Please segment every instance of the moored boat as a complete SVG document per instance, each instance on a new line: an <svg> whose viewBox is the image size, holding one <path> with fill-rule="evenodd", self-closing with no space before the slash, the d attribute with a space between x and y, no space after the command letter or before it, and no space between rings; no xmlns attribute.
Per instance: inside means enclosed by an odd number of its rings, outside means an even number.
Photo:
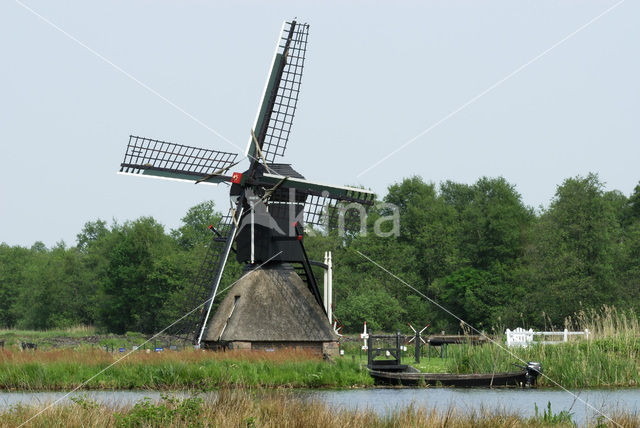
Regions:
<svg viewBox="0 0 640 428"><path fill-rule="evenodd" d="M511 372L484 373L474 374L430 373L423 373L411 366L406 366L392 370L386 370L375 365L368 369L376 384L411 386L439 386L462 387L535 387L537 379L541 372L541 368L539 363L530 362L520 370Z"/></svg>

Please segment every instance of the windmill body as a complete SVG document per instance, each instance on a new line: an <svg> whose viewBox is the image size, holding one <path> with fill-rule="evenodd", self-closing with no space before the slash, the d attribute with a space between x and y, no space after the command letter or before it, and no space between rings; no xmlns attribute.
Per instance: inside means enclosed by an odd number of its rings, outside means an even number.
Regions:
<svg viewBox="0 0 640 428"><path fill-rule="evenodd" d="M222 301L216 312L208 323L203 340L204 346L215 348L222 347L234 349L257 349L264 350L282 348L304 349L328 355L334 355L337 350L337 338L322 307L317 302L307 286L291 265L279 262L256 270L247 270Z"/></svg>
<svg viewBox="0 0 640 428"><path fill-rule="evenodd" d="M239 263L259 264L267 262L301 262L303 258L302 247L297 241L299 234L296 230L296 224L304 227L304 218L303 213L307 195L303 192L281 186L270 195L268 203L263 202L264 193L262 189L246 191L247 195L244 204L244 212L238 232L236 257ZM276 172L285 177L305 179L288 164L269 164L269 171ZM230 192L232 199L241 197L243 190L239 184L233 184ZM264 166L258 165L256 174L260 176L266 171Z"/></svg>
<svg viewBox="0 0 640 428"><path fill-rule="evenodd" d="M158 178L186 181L198 184L230 183L231 208L218 225L210 227L214 236L194 281L185 291L184 312L191 314L175 327L174 334L191 338L196 345L212 348L269 349L280 347L308 348L328 355L337 351L337 339L325 310L312 267L323 264L309 260L303 244L305 227L319 226L325 229L358 221L363 213L359 209L341 210L343 204L355 204L359 207L372 205L375 195L367 190L316 183L307 180L289 164L275 162L285 152L298 99L306 51L309 25L293 21L284 23L277 45L270 71L246 152L250 167L245 172L228 173L237 163L237 154L205 149L134 136L130 138L120 172ZM241 277L234 284L213 315L212 310L226 264L232 253L245 266Z"/></svg>

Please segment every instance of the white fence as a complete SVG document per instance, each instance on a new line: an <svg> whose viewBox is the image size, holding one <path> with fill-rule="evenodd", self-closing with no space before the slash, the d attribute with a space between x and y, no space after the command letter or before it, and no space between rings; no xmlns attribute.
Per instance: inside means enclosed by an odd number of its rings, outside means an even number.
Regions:
<svg viewBox="0 0 640 428"><path fill-rule="evenodd" d="M535 342L539 344L556 344L566 342L568 341L569 336L575 336L582 335L585 339L589 339L589 330L573 332L566 329L562 331L550 332L536 332L531 329L527 330L519 327L514 330L507 329L505 333L507 338L507 346L513 347L515 346L526 347L534 342L534 335L535 336L543 336L543 340ZM547 338L557 338L554 340L547 340Z"/></svg>

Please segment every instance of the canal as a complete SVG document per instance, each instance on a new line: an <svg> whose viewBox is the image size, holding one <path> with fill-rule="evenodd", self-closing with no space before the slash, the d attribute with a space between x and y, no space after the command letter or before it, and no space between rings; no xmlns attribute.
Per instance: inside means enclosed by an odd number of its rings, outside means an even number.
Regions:
<svg viewBox="0 0 640 428"><path fill-rule="evenodd" d="M636 412L640 411L640 389L592 390L574 390L570 393L562 390L542 389L495 389L411 388L395 389L375 388L371 389L341 390L287 390L285 394L290 394L301 400L316 400L335 408L356 409L370 409L381 414L403 409L410 405L443 410L453 407L462 412L483 411L505 411L527 417L535 414L535 405L542 412L550 401L554 414L564 410L573 413L573 419L578 425L582 425L598 416L598 411L608 414L615 411ZM111 407L130 406L147 397L153 401L160 401L165 392L151 391L83 391L74 393L60 401L57 405L72 404L71 397L83 397ZM0 392L0 410L5 411L18 404L39 406L55 402L65 396L65 392ZM188 391L175 391L169 395L180 397L191 395ZM201 394L205 399L214 399L216 392ZM597 411L586 405L584 401L594 407Z"/></svg>

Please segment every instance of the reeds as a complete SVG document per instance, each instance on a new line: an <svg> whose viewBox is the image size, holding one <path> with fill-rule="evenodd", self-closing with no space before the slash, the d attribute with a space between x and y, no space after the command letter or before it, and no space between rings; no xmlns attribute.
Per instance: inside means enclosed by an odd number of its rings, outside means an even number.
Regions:
<svg viewBox="0 0 640 428"><path fill-rule="evenodd" d="M473 411L461 411L453 407L442 409L421 407L410 404L381 416L370 409L352 410L330 406L318 401L308 400L280 391L234 389L221 391L214 396L209 396L205 399L196 396L182 399L166 398L158 403L143 401L131 406L114 409L81 399L70 405L55 406L37 415L42 407L17 407L0 414L0 427L13 427L32 418L25 426L36 427L64 426L68 427L137 426L180 427L184 426L249 427L311 427L315 426L343 428L386 427L505 427L574 427L570 418L544 414L529 418L504 411L477 410ZM617 425L625 427L637 426L640 420L636 414L623 414L615 418ZM614 426L613 422L602 421L600 426Z"/></svg>
<svg viewBox="0 0 640 428"><path fill-rule="evenodd" d="M143 349L132 352L122 362L153 364L167 362L190 362L195 363L213 360L220 361L259 361L282 362L319 361L322 358L313 353L303 350L284 350L276 352L250 351L251 352L235 350L224 352L210 352L202 350L187 349L182 351L147 352ZM110 363L123 357L127 353L113 353L94 348L75 349L65 348L33 352L29 351L25 352L10 350L0 351L0 364L11 364L37 362L74 362L80 364L94 364Z"/></svg>
<svg viewBox="0 0 640 428"><path fill-rule="evenodd" d="M569 329L574 328L580 330L588 329L593 338L599 339L610 338L626 338L635 339L640 338L640 321L637 315L632 309L623 311L619 310L614 306L603 305L599 310L583 310L579 312L573 317L568 317L565 321L565 326Z"/></svg>

